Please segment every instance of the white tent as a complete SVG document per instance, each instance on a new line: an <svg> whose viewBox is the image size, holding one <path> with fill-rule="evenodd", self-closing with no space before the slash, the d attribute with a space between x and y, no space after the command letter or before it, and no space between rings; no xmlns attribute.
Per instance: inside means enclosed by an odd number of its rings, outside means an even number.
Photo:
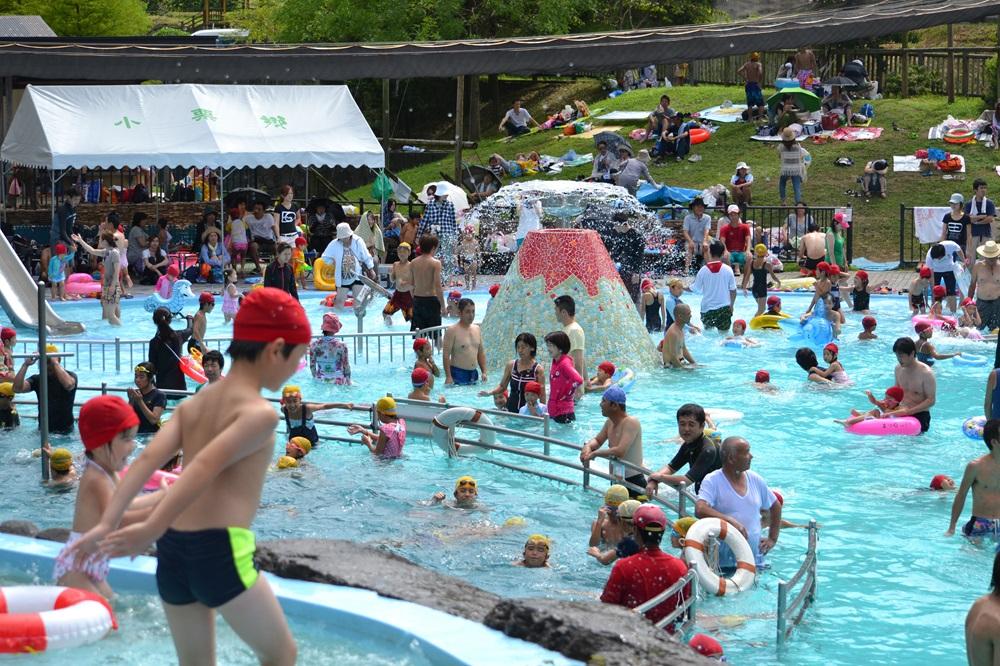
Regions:
<svg viewBox="0 0 1000 666"><path fill-rule="evenodd" d="M346 86L262 86L181 84L171 85L79 86L28 86L0 150L0 161L55 170L84 167L191 167L226 168L286 166L365 166L378 169L384 166L383 150Z"/></svg>

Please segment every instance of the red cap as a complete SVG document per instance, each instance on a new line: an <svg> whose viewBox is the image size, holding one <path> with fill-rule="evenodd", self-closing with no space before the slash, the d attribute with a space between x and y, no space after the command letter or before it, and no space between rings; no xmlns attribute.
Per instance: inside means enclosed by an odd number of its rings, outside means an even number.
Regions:
<svg viewBox="0 0 1000 666"><path fill-rule="evenodd" d="M926 266L922 266L919 271L919 276L922 278L928 278L932 277L932 272L930 268Z"/></svg>
<svg viewBox="0 0 1000 666"><path fill-rule="evenodd" d="M902 402L904 395L904 391L901 387L897 386L891 386L885 393L886 397L890 398L894 400L898 403Z"/></svg>
<svg viewBox="0 0 1000 666"><path fill-rule="evenodd" d="M500 284L498 283L493 283L489 288L489 293L491 297L495 297L498 292L500 289Z"/></svg>
<svg viewBox="0 0 1000 666"><path fill-rule="evenodd" d="M975 301L971 298L967 297L962 301L961 305L962 307L966 307L971 305L975 305Z"/></svg>
<svg viewBox="0 0 1000 666"><path fill-rule="evenodd" d="M914 328L917 333L922 333L922 332L932 328L932 325L925 321L920 321L915 324Z"/></svg>
<svg viewBox="0 0 1000 666"><path fill-rule="evenodd" d="M650 287L653 287L654 284L652 279L648 278L645 278L641 281L640 286L641 290L645 290Z"/></svg>
<svg viewBox="0 0 1000 666"><path fill-rule="evenodd" d="M772 489L772 493L774 494L776 499L779 504L783 506L784 504L784 499L782 494L777 490Z"/></svg>
<svg viewBox="0 0 1000 666"><path fill-rule="evenodd" d="M828 271L830 275L837 276L841 274L840 267L836 264L831 264Z"/></svg>
<svg viewBox="0 0 1000 666"><path fill-rule="evenodd" d="M603 371L609 375L613 375L616 370L616 366L609 361L604 361L598 365L598 369Z"/></svg>
<svg viewBox="0 0 1000 666"><path fill-rule="evenodd" d="M933 477L930 483L930 488L936 490L942 490L944 483L948 478L945 474L938 474Z"/></svg>
<svg viewBox="0 0 1000 666"><path fill-rule="evenodd" d="M263 287L252 291L245 298L235 318L233 340L269 343L281 337L288 344L308 344L311 340L311 326L300 303L285 291L269 287Z"/></svg>
<svg viewBox="0 0 1000 666"><path fill-rule="evenodd" d="M170 265L167 269L167 275L176 278L179 276L180 272L176 265Z"/></svg>
<svg viewBox="0 0 1000 666"><path fill-rule="evenodd" d="M770 379L769 371L761 369L756 372L755 377L755 383L769 383Z"/></svg>
<svg viewBox="0 0 1000 666"><path fill-rule="evenodd" d="M333 313L328 312L323 315L321 326L321 331L325 333L329 333L332 335L336 335L342 327L342 324L337 315Z"/></svg>
<svg viewBox="0 0 1000 666"><path fill-rule="evenodd" d="M0 331L0 340L8 340L13 338L16 336L16 332L13 328L7 327L3 327Z"/></svg>
<svg viewBox="0 0 1000 666"><path fill-rule="evenodd" d="M132 407L120 397L111 395L101 395L90 399L81 407L78 425L81 438L86 450L91 451L108 444L120 433L139 425L138 417Z"/></svg>
<svg viewBox="0 0 1000 666"><path fill-rule="evenodd" d="M214 296L210 292L202 292L199 296L199 304L214 304L215 300Z"/></svg>
<svg viewBox="0 0 1000 666"><path fill-rule="evenodd" d="M525 384L524 391L526 393L534 393L541 396L541 385L536 381L530 381Z"/></svg>
<svg viewBox="0 0 1000 666"><path fill-rule="evenodd" d="M454 300L456 301L462 299L462 292L457 290L453 290L448 293L448 300Z"/></svg>
<svg viewBox="0 0 1000 666"><path fill-rule="evenodd" d="M877 321L875 317L869 315L862 318L862 327L866 330L874 329L877 325Z"/></svg>
<svg viewBox="0 0 1000 666"><path fill-rule="evenodd" d="M766 305L770 306L782 303L781 302L781 298L775 295L767 296Z"/></svg>
<svg viewBox="0 0 1000 666"><path fill-rule="evenodd" d="M831 342L824 346L824 351L830 351L835 354L839 354L839 349L837 345Z"/></svg>
<svg viewBox="0 0 1000 666"><path fill-rule="evenodd" d="M304 246L308 243L307 242L305 238L301 236L300 236L295 239L295 245L298 247Z"/></svg>
<svg viewBox="0 0 1000 666"><path fill-rule="evenodd" d="M703 656L708 657L715 657L724 655L721 643L714 638L705 634L700 633L694 635L691 639L688 644L691 648Z"/></svg>
<svg viewBox="0 0 1000 666"><path fill-rule="evenodd" d="M414 340L412 345L413 351L417 352L418 351L428 344L429 344L429 340L426 338L418 338Z"/></svg>
<svg viewBox="0 0 1000 666"><path fill-rule="evenodd" d="M740 325L745 329L747 328L747 324L745 320L741 319L738 319L733 322L733 326Z"/></svg>
<svg viewBox="0 0 1000 666"><path fill-rule="evenodd" d="M816 268L816 272L820 272L829 273L831 268L830 264L826 261L822 261L817 264Z"/></svg>
<svg viewBox="0 0 1000 666"><path fill-rule="evenodd" d="M54 253L57 255L61 255L67 253L67 248L65 244L60 242L54 246Z"/></svg>
<svg viewBox="0 0 1000 666"><path fill-rule="evenodd" d="M935 285L932 289L932 294L934 298L944 298L946 295L946 288L942 285Z"/></svg>
<svg viewBox="0 0 1000 666"><path fill-rule="evenodd" d="M856 270L855 276L862 280L867 281L869 280L869 277L866 271L862 270L858 270L857 272Z"/></svg>
<svg viewBox="0 0 1000 666"><path fill-rule="evenodd" d="M428 382L430 377L430 373L426 369L417 367L411 372L411 382L416 387L422 386Z"/></svg>

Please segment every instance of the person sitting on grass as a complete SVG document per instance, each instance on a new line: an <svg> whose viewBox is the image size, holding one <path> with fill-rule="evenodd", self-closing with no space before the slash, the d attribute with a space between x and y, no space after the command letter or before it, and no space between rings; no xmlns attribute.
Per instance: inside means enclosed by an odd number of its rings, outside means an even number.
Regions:
<svg viewBox="0 0 1000 666"><path fill-rule="evenodd" d="M513 102L512 108L507 111L501 120L497 131L506 132L509 137L516 137L530 132L528 125L529 122L538 128L539 124L526 109L522 107L522 101L516 98Z"/></svg>
<svg viewBox="0 0 1000 666"><path fill-rule="evenodd" d="M348 427L348 432L353 435L360 434L364 445L376 456L385 459L392 459L401 457L406 438L406 421L397 416L397 408L395 400L391 397L386 396L379 399L376 404L376 411L381 424L377 433L368 430L358 424L353 424Z"/></svg>

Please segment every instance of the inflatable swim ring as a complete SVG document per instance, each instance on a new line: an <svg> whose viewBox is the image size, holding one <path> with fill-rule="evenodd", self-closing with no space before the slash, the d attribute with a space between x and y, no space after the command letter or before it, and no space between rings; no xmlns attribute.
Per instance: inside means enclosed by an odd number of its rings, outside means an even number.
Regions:
<svg viewBox="0 0 1000 666"><path fill-rule="evenodd" d="M988 361L987 361L986 357L972 354L966 354L964 353L960 356L952 357L952 360L955 365L974 367L980 367L986 365Z"/></svg>
<svg viewBox="0 0 1000 666"><path fill-rule="evenodd" d="M191 282L185 279L179 279L174 282L171 297L167 299L162 298L159 294L155 293L146 298L144 302L144 310L151 313L160 307L164 307L172 313L177 313L182 311L187 298L193 298L194 295L191 289Z"/></svg>
<svg viewBox="0 0 1000 666"><path fill-rule="evenodd" d="M756 568L754 556L749 544L742 534L727 522L718 518L703 518L694 523L689 529L685 537L684 559L694 570L702 587L717 596L733 595L751 588L756 578ZM707 540L710 536L724 542L732 550L737 562L736 572L730 577L720 577L706 561Z"/></svg>
<svg viewBox="0 0 1000 666"><path fill-rule="evenodd" d="M31 653L54 649L73 648L98 641L117 628L117 621L109 603L100 595L79 589L59 586L9 586L0 588L0 633L4 637L0 644L0 653Z"/></svg>
<svg viewBox="0 0 1000 666"><path fill-rule="evenodd" d="M975 134L971 129L965 128L956 128L958 127L947 130L942 138L946 143L957 144L962 144L971 142L975 140Z"/></svg>
<svg viewBox="0 0 1000 666"><path fill-rule="evenodd" d="M901 417L879 418L868 419L847 427L847 432L859 435L884 436L901 435L912 436L921 434L920 422L912 416L905 416Z"/></svg>
<svg viewBox="0 0 1000 666"><path fill-rule="evenodd" d="M164 470L156 470L144 484L143 489L152 492L160 489L162 480L166 482L168 486L172 485L179 477L179 471L175 472L168 472ZM129 466L125 466L122 470L123 475L128 472ZM179 470L182 468L175 468Z"/></svg>
<svg viewBox="0 0 1000 666"><path fill-rule="evenodd" d="M690 145L694 145L699 144L709 140L711 137L711 133L706 129L698 127L689 130Z"/></svg>
<svg viewBox="0 0 1000 666"><path fill-rule="evenodd" d="M67 277L65 286L65 290L67 294L87 296L100 294L102 290L102 285L100 281L95 280L89 275L85 273L75 273Z"/></svg>
<svg viewBox="0 0 1000 666"><path fill-rule="evenodd" d="M986 421L985 416L977 416L975 417L971 417L963 423L962 430L965 435L971 439L981 441L983 438L983 431Z"/></svg>
<svg viewBox="0 0 1000 666"><path fill-rule="evenodd" d="M911 318L911 322L915 324L923 322L929 324L935 328L941 329L946 323L953 327L957 327L957 320L951 317L933 318L923 315L916 315Z"/></svg>
<svg viewBox="0 0 1000 666"><path fill-rule="evenodd" d="M766 314L758 315L752 318L749 323L749 327L753 330L770 329L781 329L780 322L784 319L789 319L790 315L784 313L780 315L772 315Z"/></svg>
<svg viewBox="0 0 1000 666"><path fill-rule="evenodd" d="M627 392L632 388L636 381L636 377L634 371L629 368L617 370L612 377L612 383L618 386Z"/></svg>
<svg viewBox="0 0 1000 666"><path fill-rule="evenodd" d="M433 426L431 434L431 440L451 457L488 450L479 447L459 444L454 441L455 427L463 422L480 423L484 425L493 425L491 419L485 414L471 407L451 407L441 412L433 418ZM480 430L479 435L479 441L484 444L491 445L495 442L495 432L488 430Z"/></svg>
<svg viewBox="0 0 1000 666"><path fill-rule="evenodd" d="M335 266L330 265L321 258L317 258L313 264L313 277L314 285L317 290L328 291L336 291Z"/></svg>
<svg viewBox="0 0 1000 666"><path fill-rule="evenodd" d="M744 416L742 412L736 410L721 408L705 408L705 412L713 421L718 422L723 421L733 423L740 421Z"/></svg>
<svg viewBox="0 0 1000 666"><path fill-rule="evenodd" d="M181 357L180 362L180 368L183 374L193 381L199 384L204 384L209 380L205 374L201 363L192 356Z"/></svg>
<svg viewBox="0 0 1000 666"><path fill-rule="evenodd" d="M781 287L780 291L793 291L799 289L808 289L812 288L816 280L814 277L801 277L797 278L782 279L781 283Z"/></svg>

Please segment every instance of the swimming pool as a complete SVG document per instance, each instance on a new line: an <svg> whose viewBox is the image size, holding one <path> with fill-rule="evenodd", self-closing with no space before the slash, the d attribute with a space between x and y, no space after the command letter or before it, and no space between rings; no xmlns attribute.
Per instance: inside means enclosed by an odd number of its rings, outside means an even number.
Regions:
<svg viewBox="0 0 1000 666"><path fill-rule="evenodd" d="M881 339L859 344L859 317L850 319L842 335L841 359L856 386L845 390L810 387L793 359L795 346L780 333L754 332L762 347L744 350L721 348L715 334L690 338L690 350L704 366L695 371L642 373L629 398L629 410L643 421L646 463L657 468L673 457L676 407L687 401L744 411L744 421L722 425L723 434L744 434L753 446L754 468L786 496L785 518L801 524L813 516L820 524L819 600L783 650L774 648L776 582L795 573L806 548L805 530L785 530L756 591L739 597L706 600L699 609L734 663L842 664L854 662L964 664L963 621L969 604L988 588L992 548L944 536L953 495L923 490L934 473L960 477L966 461L986 451L982 443L967 439L960 430L964 418L982 413L982 396L988 368L968 368L941 361L935 366L939 387L931 433L922 437L871 438L848 435L831 420L868 404L862 390L882 391L893 383L892 340L911 331L904 298L873 297ZM300 469L270 475L255 528L260 538L301 537L345 538L374 543L434 569L460 577L489 590L515 596L596 598L609 572L586 555L587 529L599 503L597 496L561 484L499 469L479 459L450 460L424 440L410 439L403 461L374 462L363 447L323 443ZM0 434L0 449L7 465L0 466L0 483L9 490L0 497L0 515L30 519L44 526L69 525L74 495L49 491L37 485L37 465L10 464L24 458L17 450L37 445L30 423L20 433ZM355 364L353 387L331 387L314 383L304 372L295 377L307 399L368 402L382 393L407 394L412 356L402 363ZM480 497L490 510L470 515L420 503L467 472L480 479ZM532 532L542 532L554 537L553 568L545 571L508 567ZM586 398L572 426L552 426L552 436L582 444L602 425L596 398ZM110 337L93 323L99 315L94 302L56 308L70 319L83 319L91 337ZM145 339L154 333L148 314L135 312L126 302L124 316L137 315L119 336ZM119 374L81 370L81 384L129 385L131 372ZM471 388L445 389L449 402L486 407L492 403ZM992 357L993 345L934 338L940 349L961 348ZM752 387L754 371L768 368L779 394L762 394ZM796 314L807 306L809 295L783 295L785 309ZM736 314L748 320L755 309L751 298L739 296ZM305 298L313 323L322 317L317 295ZM213 315L208 335L224 333L221 316ZM378 317L365 321L366 331L383 330ZM524 526L498 527L514 516L524 518ZM346 316L344 333L354 329L353 316ZM486 295L476 295L477 306L485 308Z"/></svg>

